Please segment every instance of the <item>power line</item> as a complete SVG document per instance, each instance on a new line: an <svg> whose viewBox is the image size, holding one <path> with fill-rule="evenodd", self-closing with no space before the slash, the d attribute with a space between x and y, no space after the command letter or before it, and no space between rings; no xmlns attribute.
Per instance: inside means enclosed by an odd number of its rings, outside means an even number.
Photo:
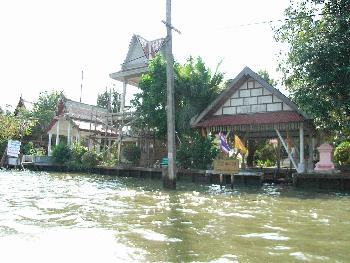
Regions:
<svg viewBox="0 0 350 263"><path fill-rule="evenodd" d="M270 24L278 22L284 22L292 20L295 20L303 18L307 18L324 15L326 13L319 13L317 14L312 14L303 16L299 16L290 18L284 18L272 20L267 20L255 22L248 23L244 24L240 24L227 27L221 28L217 28L216 30L224 29L228 29L242 27L246 27L258 25L265 24Z"/></svg>
<svg viewBox="0 0 350 263"><path fill-rule="evenodd" d="M278 22L284 22L297 19L306 18L324 15L326 13L319 13L317 14L313 14L302 16L289 18L285 18L272 20L267 20L242 24L235 25L227 27L213 29L212 31L225 30L234 29L232 28L246 27L259 25L266 24L270 24ZM131 59L122 63L122 65L124 65L136 60L146 57L145 53L144 55ZM166 38L165 38L162 44L158 49L157 51L161 50L161 48L170 40ZM166 24L163 20L162 22ZM178 31L176 31L179 33L182 33Z"/></svg>

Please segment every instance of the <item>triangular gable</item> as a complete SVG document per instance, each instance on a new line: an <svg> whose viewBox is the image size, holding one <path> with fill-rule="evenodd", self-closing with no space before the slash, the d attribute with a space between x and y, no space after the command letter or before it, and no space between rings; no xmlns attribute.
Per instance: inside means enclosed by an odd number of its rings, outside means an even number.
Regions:
<svg viewBox="0 0 350 263"><path fill-rule="evenodd" d="M123 69L126 69L139 66L143 66L147 65L148 60L146 55L144 51L144 46L143 48L142 44L145 45L144 41L148 42L147 41L140 37L134 34L129 45L129 47L127 55L122 66Z"/></svg>
<svg viewBox="0 0 350 263"><path fill-rule="evenodd" d="M250 114L261 113L284 112L296 112L305 119L311 119L304 112L300 111L296 105L279 91L266 82L263 78L246 66L237 76L236 78L228 83L227 87L216 100L215 100L190 124L193 128L199 123L207 118L220 116Z"/></svg>

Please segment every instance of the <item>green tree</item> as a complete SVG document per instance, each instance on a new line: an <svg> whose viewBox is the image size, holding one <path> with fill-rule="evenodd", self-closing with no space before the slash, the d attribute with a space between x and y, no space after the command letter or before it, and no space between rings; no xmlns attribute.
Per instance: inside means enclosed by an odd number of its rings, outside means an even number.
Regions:
<svg viewBox="0 0 350 263"><path fill-rule="evenodd" d="M35 123L29 116L28 112L22 109L21 112L15 116L15 115L9 112L4 113L0 113L0 150L1 152L5 149L7 141L10 139L16 139L21 140L22 137L30 134Z"/></svg>
<svg viewBox="0 0 350 263"><path fill-rule="evenodd" d="M266 141L262 144L260 143L257 148L254 154L254 159L256 162L258 166L273 166L277 161L277 150L275 146L267 141Z"/></svg>
<svg viewBox="0 0 350 263"><path fill-rule="evenodd" d="M42 135L43 131L47 128L55 114L55 112L57 108L58 101L62 92L54 91L49 92L47 91L43 91L45 92L40 92L38 100L34 103L34 105L32 113L34 119L37 120L37 124L34 129L33 133Z"/></svg>
<svg viewBox="0 0 350 263"><path fill-rule="evenodd" d="M201 136L198 132L194 132L189 135L185 135L182 139L182 143L178 146L177 151L177 159L180 163L182 167L187 168L191 168L208 169L207 165L211 163L218 153L218 149L213 142L214 138L210 137L206 138Z"/></svg>
<svg viewBox="0 0 350 263"><path fill-rule="evenodd" d="M128 144L123 150L123 154L128 161L135 165L136 164L138 163L141 157L141 151L139 147L134 144Z"/></svg>
<svg viewBox="0 0 350 263"><path fill-rule="evenodd" d="M289 50L281 62L280 67L284 75L284 80L293 100L305 111L313 116L318 127L329 133L338 133L349 136L350 120L350 18L350 0L310 0L299 3L293 3L285 11L287 18L282 26L275 30L275 37L277 41L288 44Z"/></svg>
<svg viewBox="0 0 350 263"><path fill-rule="evenodd" d="M177 130L180 132L190 133L190 121L192 117L202 112L208 105L212 101L217 97L221 90L221 84L223 80L223 74L218 71L218 66L214 74L205 66L205 64L201 58L193 59L191 56L184 65L177 65L177 71L178 77L175 82L176 87L175 87L178 104L177 107L178 111L177 120Z"/></svg>
<svg viewBox="0 0 350 263"><path fill-rule="evenodd" d="M6 141L10 139L19 139L24 136L30 134L34 123L33 121L29 119L27 114L20 114L16 116L14 114L8 113L4 113L0 114L0 143Z"/></svg>
<svg viewBox="0 0 350 263"><path fill-rule="evenodd" d="M338 145L335 149L334 154L334 160L341 164L350 164L350 142L348 141L344 141Z"/></svg>
<svg viewBox="0 0 350 263"><path fill-rule="evenodd" d="M270 77L269 72L268 74L267 70L259 70L257 73L269 84L274 87L278 86L277 85L277 81L276 81Z"/></svg>
<svg viewBox="0 0 350 263"><path fill-rule="evenodd" d="M131 103L136 109L137 115L140 116L136 125L142 129L150 129L154 131L157 137L165 137L167 131L166 112L165 108L166 106L166 64L163 58L159 55L149 62L148 73L143 75L139 83L139 88L141 92L136 94Z"/></svg>
<svg viewBox="0 0 350 263"><path fill-rule="evenodd" d="M190 132L190 119L194 116L198 114L218 95L221 90L221 85L223 78L223 74L216 71L213 75L208 68L207 69L201 58L194 59L190 57L184 65L177 63L174 66L175 103L176 130L181 134ZM158 54L149 64L149 72L142 77L139 86L141 92L136 95L132 103L135 107L139 117L138 127L145 127L154 131L158 137L164 138L167 132L166 101L166 63L162 57Z"/></svg>
<svg viewBox="0 0 350 263"><path fill-rule="evenodd" d="M121 102L121 96L118 92L113 89L111 92L108 92L107 90L103 93L102 94L98 94L97 101L97 105L108 110L110 106L113 113L120 112Z"/></svg>

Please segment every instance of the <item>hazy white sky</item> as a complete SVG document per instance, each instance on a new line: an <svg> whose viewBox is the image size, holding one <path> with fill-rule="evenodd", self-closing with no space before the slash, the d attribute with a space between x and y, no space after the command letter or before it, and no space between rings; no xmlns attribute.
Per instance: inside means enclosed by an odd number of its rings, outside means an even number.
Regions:
<svg viewBox="0 0 350 263"><path fill-rule="evenodd" d="M90 0L13 0L9 1L1 0L0 8L0 105L10 104L15 105L22 94L25 99L32 101L37 99L40 91L56 89L63 90L68 98L79 100L80 94L81 70L84 70L83 95L81 101L94 104L98 93L103 92L112 82L108 74L120 70L120 65L125 59L129 43L133 34L138 34L149 40L164 37L166 33L165 27L161 20L165 20L165 0ZM172 0L172 24L181 31L181 36L174 32L173 49L175 59L181 63L190 56L201 56L209 67L214 71L217 64L223 60L220 70L225 72L225 79L234 78L246 65L254 70L267 69L274 78L279 78L276 72L278 47L273 38L270 24L262 24L250 26L238 26L263 21L283 18L283 11L289 5L289 0L246 0L242 1L230 0Z"/></svg>

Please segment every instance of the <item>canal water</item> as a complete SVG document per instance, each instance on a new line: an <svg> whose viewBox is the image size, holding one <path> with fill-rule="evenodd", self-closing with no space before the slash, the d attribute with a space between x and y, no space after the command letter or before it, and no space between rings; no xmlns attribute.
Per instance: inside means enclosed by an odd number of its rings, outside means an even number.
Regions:
<svg viewBox="0 0 350 263"><path fill-rule="evenodd" d="M350 195L343 193L322 193L295 190L291 187L265 185L261 188L241 187L220 189L219 185L203 185L188 183L178 183L178 191L164 191L159 180L129 178L95 175L59 173L0 171L0 262L203 262L350 262Z"/></svg>

